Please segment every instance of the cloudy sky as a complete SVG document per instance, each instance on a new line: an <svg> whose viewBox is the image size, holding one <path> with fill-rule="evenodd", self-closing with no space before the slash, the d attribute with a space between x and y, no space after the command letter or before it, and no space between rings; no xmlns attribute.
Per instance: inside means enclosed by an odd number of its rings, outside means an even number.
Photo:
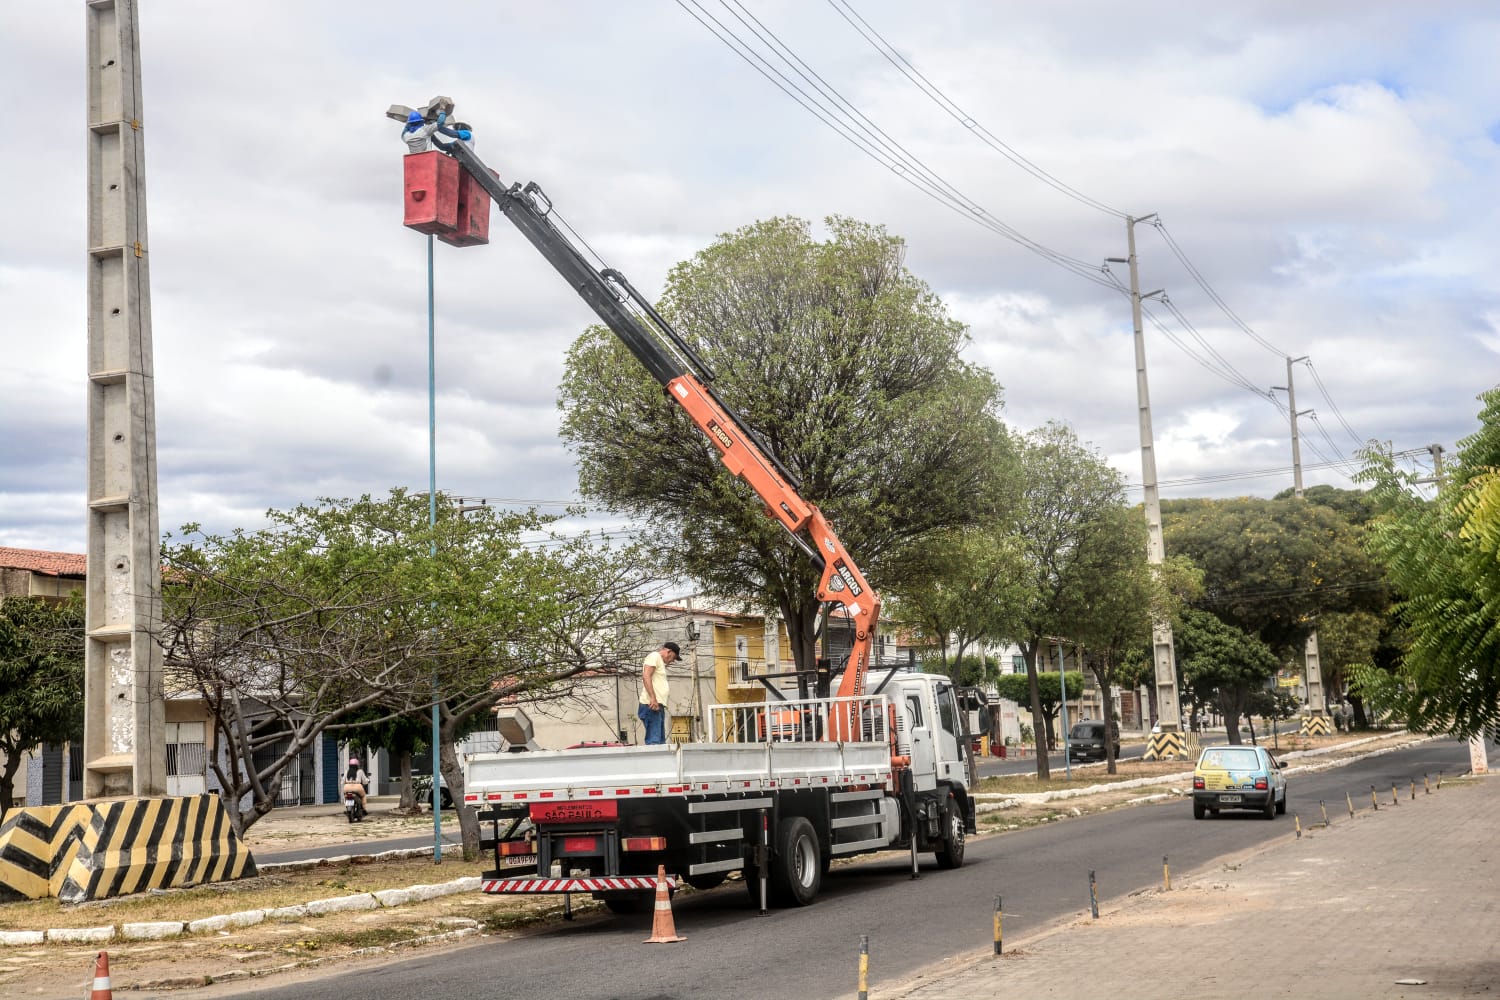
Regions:
<svg viewBox="0 0 1500 1000"><path fill-rule="evenodd" d="M428 483L425 238L402 227L400 128L382 116L387 106L451 94L502 180L538 180L562 214L609 262L654 296L668 269L726 231L772 215L847 215L882 224L909 243L908 263L971 329L970 358L993 369L1006 390L1005 420L1022 430L1065 419L1138 485L1141 477L1129 301L1118 292L1127 216L1157 213L1165 228L1137 225L1142 290L1167 289L1145 334L1162 495L1272 494L1292 483L1286 413L1264 395L1287 382L1286 356L1312 358L1294 367L1307 484L1348 485L1349 456L1367 438L1404 450L1454 442L1475 428L1476 394L1500 381L1500 9L1490 2L994 2L843 0L481 2L323 4L271 0L230 8L181 0L143 0L140 17L162 526L255 527L266 508ZM0 6L0 87L10 103L0 180L9 200L0 225L0 545L82 551L85 537L85 33L82 1L10 0ZM437 248L438 486L454 494L553 509L577 496L573 461L557 438L556 390L567 346L593 315L498 214L488 248ZM812 91L816 81L858 111L859 145L778 89ZM752 65L724 42L737 36L765 55ZM805 77L770 52L779 43Z"/></svg>

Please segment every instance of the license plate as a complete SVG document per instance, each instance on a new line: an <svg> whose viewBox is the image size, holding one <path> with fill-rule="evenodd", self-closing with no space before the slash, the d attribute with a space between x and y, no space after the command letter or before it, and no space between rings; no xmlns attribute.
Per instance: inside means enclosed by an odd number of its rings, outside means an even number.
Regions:
<svg viewBox="0 0 1500 1000"><path fill-rule="evenodd" d="M506 866L535 866L537 859L536 855L514 855L501 858L501 863Z"/></svg>
<svg viewBox="0 0 1500 1000"><path fill-rule="evenodd" d="M1242 803L1242 796L1238 794L1221 794L1219 800L1222 803Z"/></svg>

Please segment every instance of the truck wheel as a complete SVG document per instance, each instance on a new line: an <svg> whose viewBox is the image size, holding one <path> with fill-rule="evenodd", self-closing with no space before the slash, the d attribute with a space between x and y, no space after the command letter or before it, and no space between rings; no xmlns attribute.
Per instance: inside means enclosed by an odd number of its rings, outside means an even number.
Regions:
<svg viewBox="0 0 1500 1000"><path fill-rule="evenodd" d="M811 824L805 817L786 817L777 825L776 850L770 873L769 894L778 906L805 906L812 902L820 888L822 870L818 840Z"/></svg>
<svg viewBox="0 0 1500 1000"><path fill-rule="evenodd" d="M707 891L717 887L726 880L726 872L714 872L697 875L688 875L684 877L688 885L699 891Z"/></svg>
<svg viewBox="0 0 1500 1000"><path fill-rule="evenodd" d="M654 906L654 895L640 893L635 894L604 897L603 903L610 912L617 915L633 915L645 913Z"/></svg>
<svg viewBox="0 0 1500 1000"><path fill-rule="evenodd" d="M954 796L949 795L948 803L946 830L942 847L936 851L936 859L939 867L945 869L956 869L962 866L965 854L966 834L962 812Z"/></svg>

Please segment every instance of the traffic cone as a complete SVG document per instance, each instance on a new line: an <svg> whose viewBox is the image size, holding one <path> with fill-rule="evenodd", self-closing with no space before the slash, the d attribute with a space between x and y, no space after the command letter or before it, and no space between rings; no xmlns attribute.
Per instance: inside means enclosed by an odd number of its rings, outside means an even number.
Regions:
<svg viewBox="0 0 1500 1000"><path fill-rule="evenodd" d="M683 941L686 939L676 934L670 899L670 895L665 874L664 865L659 865L657 879L652 936L643 943L670 943Z"/></svg>
<svg viewBox="0 0 1500 1000"><path fill-rule="evenodd" d="M112 1000L112 990L107 952L101 951L96 957L91 990L88 995L88 1000Z"/></svg>

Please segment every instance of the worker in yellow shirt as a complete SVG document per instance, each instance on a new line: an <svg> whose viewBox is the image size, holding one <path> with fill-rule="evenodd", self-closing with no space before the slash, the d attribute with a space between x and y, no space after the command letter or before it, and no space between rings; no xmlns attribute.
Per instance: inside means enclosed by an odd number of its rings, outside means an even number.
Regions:
<svg viewBox="0 0 1500 1000"><path fill-rule="evenodd" d="M665 666L680 659L680 649L677 643L669 641L664 643L659 650L648 655L643 662L643 682L639 700L638 715L645 729L644 745L661 744L666 743L668 682Z"/></svg>

